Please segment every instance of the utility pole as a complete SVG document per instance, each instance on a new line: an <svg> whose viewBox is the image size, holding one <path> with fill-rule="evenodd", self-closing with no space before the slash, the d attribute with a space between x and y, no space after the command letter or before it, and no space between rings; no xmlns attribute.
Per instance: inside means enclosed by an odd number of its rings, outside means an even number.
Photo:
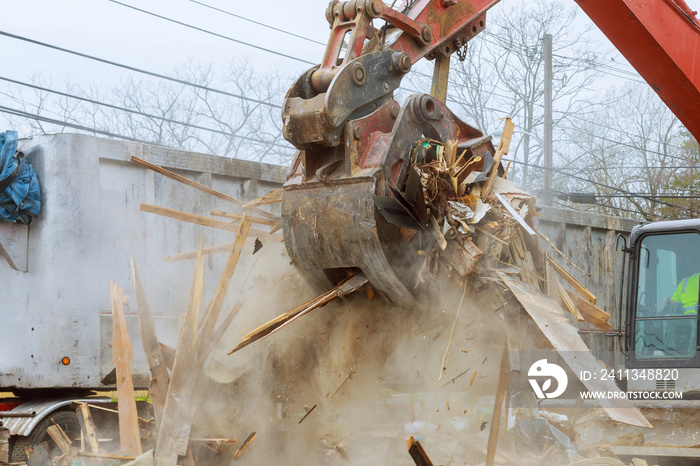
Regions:
<svg viewBox="0 0 700 466"><path fill-rule="evenodd" d="M544 87L544 144L543 148L544 156L544 192L543 201L544 205L551 206L553 202L552 183L552 164L553 142L552 133L553 129L552 106L552 83L553 79L552 66L552 34L545 34L543 39L544 45L544 66L545 70Z"/></svg>

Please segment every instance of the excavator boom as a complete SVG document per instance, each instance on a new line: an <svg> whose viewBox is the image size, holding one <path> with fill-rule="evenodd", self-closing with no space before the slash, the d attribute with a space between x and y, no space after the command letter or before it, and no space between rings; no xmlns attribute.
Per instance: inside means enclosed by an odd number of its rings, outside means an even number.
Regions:
<svg viewBox="0 0 700 466"><path fill-rule="evenodd" d="M695 12L690 9L684 0L575 0L596 25L656 92L696 139L700 141L700 23Z"/></svg>

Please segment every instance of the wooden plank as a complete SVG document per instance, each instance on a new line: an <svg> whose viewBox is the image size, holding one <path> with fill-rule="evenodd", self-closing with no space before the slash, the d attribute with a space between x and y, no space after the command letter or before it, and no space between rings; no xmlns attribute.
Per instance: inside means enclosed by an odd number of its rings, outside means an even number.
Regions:
<svg viewBox="0 0 700 466"><path fill-rule="evenodd" d="M422 446L419 441L415 440L416 439L411 435L407 441L408 447L408 451L417 466L433 466L433 464Z"/></svg>
<svg viewBox="0 0 700 466"><path fill-rule="evenodd" d="M190 223L231 231L235 228L237 222L229 222L210 218L198 215L167 208L144 203L139 203L139 210L142 211Z"/></svg>
<svg viewBox="0 0 700 466"><path fill-rule="evenodd" d="M545 277L545 294L556 301L559 295L555 274L553 269L549 263L547 259L547 254L545 253L544 265Z"/></svg>
<svg viewBox="0 0 700 466"><path fill-rule="evenodd" d="M444 236L441 231L440 227L435 218L430 214L429 218L431 226L429 228L430 231L437 243L440 248L444 251L447 246L447 242Z"/></svg>
<svg viewBox="0 0 700 466"><path fill-rule="evenodd" d="M212 337L202 345L199 350L199 354L198 358L201 366L205 361L208 356L209 356L220 340L245 302L245 297L237 301L227 316L215 331Z"/></svg>
<svg viewBox="0 0 700 466"><path fill-rule="evenodd" d="M550 264L558 274L572 286L592 304L595 304L597 299L595 295L573 277L567 272L557 263L550 257L547 258Z"/></svg>
<svg viewBox="0 0 700 466"><path fill-rule="evenodd" d="M482 188L481 195L482 200L486 200L490 193L499 169L502 157L508 154L514 128L514 124L511 119L507 116L499 145L494 156L494 162L493 167L488 179Z"/></svg>
<svg viewBox="0 0 700 466"><path fill-rule="evenodd" d="M633 458L632 461L632 466L648 466L648 464L645 460L637 458Z"/></svg>
<svg viewBox="0 0 700 466"><path fill-rule="evenodd" d="M610 315L608 313L587 301L573 292L567 290L569 295L574 302L583 320L600 329L606 331L610 331L611 325L609 322Z"/></svg>
<svg viewBox="0 0 700 466"><path fill-rule="evenodd" d="M536 233L515 210L508 201L503 198L499 193L494 193L494 195L508 211L510 214L521 226L529 235L534 236L536 235Z"/></svg>
<svg viewBox="0 0 700 466"><path fill-rule="evenodd" d="M584 275L588 275L570 259L552 243L548 236L540 232L537 228L533 226L533 228L540 237L558 254L568 262L571 266L575 268Z"/></svg>
<svg viewBox="0 0 700 466"><path fill-rule="evenodd" d="M99 442L97 438L95 426L87 403L83 402L77 402L78 408L76 409L76 413L80 422L83 433L83 437L86 438L91 452L95 453L99 453Z"/></svg>
<svg viewBox="0 0 700 466"><path fill-rule="evenodd" d="M690 447L656 447L634 446L611 446L610 448L617 456L648 457L671 458L692 458L696 459L700 458L700 448Z"/></svg>
<svg viewBox="0 0 700 466"><path fill-rule="evenodd" d="M278 218L273 220L254 217L247 216L246 218L253 224L259 224L273 227L280 223L280 219ZM223 217L238 221L241 221L245 214L236 214L228 212L217 210L211 210L210 215L214 216Z"/></svg>
<svg viewBox="0 0 700 466"><path fill-rule="evenodd" d="M482 228L478 226L474 226L475 230L487 236L492 239L497 241L503 244L504 245L508 246L511 244L506 241L496 236Z"/></svg>
<svg viewBox="0 0 700 466"><path fill-rule="evenodd" d="M158 339L150 310L138 271L137 267L132 257L132 265L134 288L137 304L137 312L142 342L151 375L149 386L149 391L155 416L156 432L160 431L160 426L162 419L169 381L169 377L163 354Z"/></svg>
<svg viewBox="0 0 700 466"><path fill-rule="evenodd" d="M241 446L242 447L239 447L234 455L234 458L239 458L245 449L247 449L256 437L256 433L254 430L244 441Z"/></svg>
<svg viewBox="0 0 700 466"><path fill-rule="evenodd" d="M185 456L196 406L193 395L193 390L198 378L197 349L197 329L203 282L203 270L202 241L200 238L200 247L194 270L186 309L181 322L177 349L163 413L163 418L157 438L154 456L154 465L159 466L169 466L177 463L178 456Z"/></svg>
<svg viewBox="0 0 700 466"><path fill-rule="evenodd" d="M574 302L570 296L568 292L554 275L554 280L557 291L558 299L564 308L572 314L577 322L580 322L584 320L582 316Z"/></svg>
<svg viewBox="0 0 700 466"><path fill-rule="evenodd" d="M101 453L103 454L98 454L87 452L78 452L76 456L82 457L86 457L104 459L109 459L121 461L134 461L136 457Z"/></svg>
<svg viewBox="0 0 700 466"><path fill-rule="evenodd" d="M270 191L266 194L252 201L246 202L243 206L243 211L248 210L252 207L260 205L266 205L273 204L281 202L284 192L284 188L278 188Z"/></svg>
<svg viewBox="0 0 700 466"><path fill-rule="evenodd" d="M501 280L505 283L522 306L554 348L561 356L578 378L585 371L597 371L600 366L578 333L577 329L570 323L557 302L549 298L525 283L514 280L503 274L499 274ZM641 413L629 400L624 399L624 395L611 379L592 378L591 380L580 380L590 392L612 392L617 396L597 400L600 405L614 421L641 427L653 427Z"/></svg>
<svg viewBox="0 0 700 466"><path fill-rule="evenodd" d="M121 451L128 455L136 457L142 453L135 396L131 372L131 346L127 330L123 307L125 297L123 292L116 283L110 281L110 293L113 321L113 362L116 366L119 424Z"/></svg>
<svg viewBox="0 0 700 466"><path fill-rule="evenodd" d="M118 414L118 410L113 409L94 404L89 404L87 405L91 408L89 409L95 409L99 410ZM142 427L146 428L149 425L150 421L144 418L139 417L138 420Z"/></svg>
<svg viewBox="0 0 700 466"><path fill-rule="evenodd" d="M506 396L508 381L509 368L508 363L508 349L507 344L503 347L498 383L491 421L487 447L486 466L493 466L496 453L498 438L500 427L501 415L503 403Z"/></svg>
<svg viewBox="0 0 700 466"><path fill-rule="evenodd" d="M203 192L238 206L243 207L245 203L237 199L196 182L176 174L168 170L139 158L132 156L131 160L136 163L160 174L167 177ZM274 215L257 208L250 209L257 214L266 218L274 218Z"/></svg>
<svg viewBox="0 0 700 466"><path fill-rule="evenodd" d="M56 445L66 457L74 456L75 450L70 439L65 432L57 423L47 428L47 432Z"/></svg>
<svg viewBox="0 0 700 466"><path fill-rule="evenodd" d="M327 304L336 299L347 295L361 288L369 280L362 274L358 274L341 283L332 289L293 309L271 320L245 335L240 343L227 354L230 355L247 346L257 341L264 339L280 330L298 318L310 312Z"/></svg>
<svg viewBox="0 0 700 466"><path fill-rule="evenodd" d="M468 239L464 239L463 244L460 244L456 241L448 241L447 246L442 253L442 255L457 271L462 277L465 277L471 273L482 255L482 251Z"/></svg>
<svg viewBox="0 0 700 466"><path fill-rule="evenodd" d="M247 218L243 218L240 223L237 234L219 283L214 297L208 308L201 325L199 333L202 342L207 341L211 336L229 287L243 247L251 225Z"/></svg>
<svg viewBox="0 0 700 466"><path fill-rule="evenodd" d="M191 251L170 256L164 258L165 262L175 262L184 260L188 260L196 258L197 254L197 250L193 250L195 251ZM205 256L221 252L230 251L234 243L227 243L216 246L202 249L202 254Z"/></svg>

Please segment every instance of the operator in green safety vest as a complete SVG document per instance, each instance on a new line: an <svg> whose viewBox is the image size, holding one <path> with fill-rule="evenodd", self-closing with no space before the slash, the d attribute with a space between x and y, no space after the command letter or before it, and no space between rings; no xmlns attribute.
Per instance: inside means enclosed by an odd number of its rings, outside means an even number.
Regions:
<svg viewBox="0 0 700 466"><path fill-rule="evenodd" d="M700 273L696 273L683 279L677 288L671 299L683 307L684 315L697 314L698 298L700 290Z"/></svg>

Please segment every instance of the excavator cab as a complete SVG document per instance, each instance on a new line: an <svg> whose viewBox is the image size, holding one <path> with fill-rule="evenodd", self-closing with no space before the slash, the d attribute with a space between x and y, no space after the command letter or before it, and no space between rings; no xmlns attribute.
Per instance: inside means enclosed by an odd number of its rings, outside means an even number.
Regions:
<svg viewBox="0 0 700 466"><path fill-rule="evenodd" d="M632 231L630 252L629 280L627 293L626 358L628 389L680 389L684 392L700 390L700 376L696 368L700 368L700 353L698 345L698 309L700 266L700 220L683 220L657 223L637 227ZM644 372L644 380L639 376Z"/></svg>

